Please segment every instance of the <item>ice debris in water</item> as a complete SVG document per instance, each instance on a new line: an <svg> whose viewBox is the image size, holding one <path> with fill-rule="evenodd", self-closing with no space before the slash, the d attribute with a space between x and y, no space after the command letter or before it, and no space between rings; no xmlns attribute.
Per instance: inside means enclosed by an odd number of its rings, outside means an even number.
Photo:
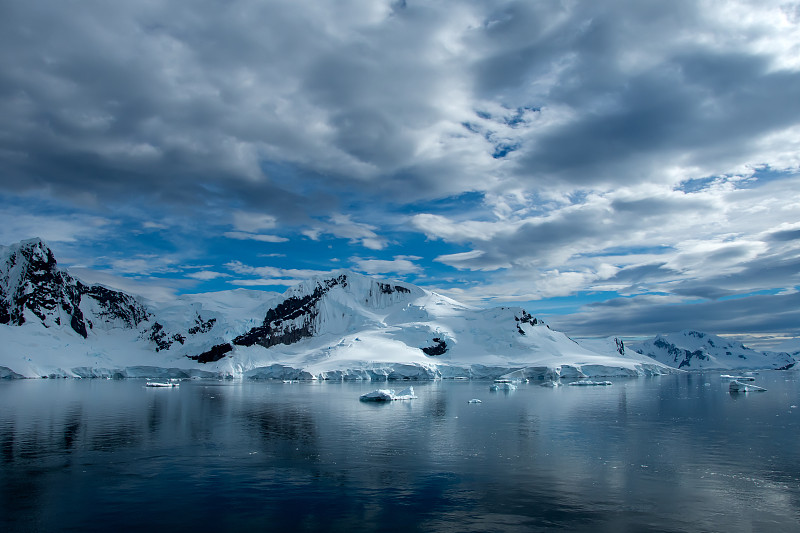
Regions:
<svg viewBox="0 0 800 533"><path fill-rule="evenodd" d="M743 392L762 391L766 391L766 389L752 384L746 384L741 382L737 380L730 381L729 390L731 392Z"/></svg>
<svg viewBox="0 0 800 533"><path fill-rule="evenodd" d="M413 387L409 387L396 394L393 389L379 389L359 396L361 401L375 401L379 402L383 401L404 400L408 400L418 398L414 393Z"/></svg>
<svg viewBox="0 0 800 533"><path fill-rule="evenodd" d="M600 381L582 380L578 381L569 383L570 386L608 386L612 385L612 381Z"/></svg>
<svg viewBox="0 0 800 533"><path fill-rule="evenodd" d="M505 383L496 383L490 386L490 391L511 391L516 390L517 386L511 383L503 382Z"/></svg>
<svg viewBox="0 0 800 533"><path fill-rule="evenodd" d="M470 399L467 403L474 404L482 403L483 402L479 399Z"/></svg>
<svg viewBox="0 0 800 533"><path fill-rule="evenodd" d="M540 384L540 386L545 387L549 387L553 388L561 386L561 383L558 381L551 380L547 380Z"/></svg>

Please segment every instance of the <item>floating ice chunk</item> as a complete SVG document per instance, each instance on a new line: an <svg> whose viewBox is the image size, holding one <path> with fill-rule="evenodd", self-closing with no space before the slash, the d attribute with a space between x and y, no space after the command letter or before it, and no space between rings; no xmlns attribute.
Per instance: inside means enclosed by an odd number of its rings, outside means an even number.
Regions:
<svg viewBox="0 0 800 533"><path fill-rule="evenodd" d="M145 385L147 387L178 387L180 383L172 382L165 382L147 381Z"/></svg>
<svg viewBox="0 0 800 533"><path fill-rule="evenodd" d="M557 381L551 380L547 380L540 384L540 386L545 387L549 387L553 388L561 386L561 383Z"/></svg>
<svg viewBox="0 0 800 533"><path fill-rule="evenodd" d="M569 383L570 386L608 386L612 385L612 381L600 381L582 380L578 381Z"/></svg>
<svg viewBox="0 0 800 533"><path fill-rule="evenodd" d="M394 398L394 390L386 389L380 389L364 394L360 396L360 401L392 401Z"/></svg>
<svg viewBox="0 0 800 533"><path fill-rule="evenodd" d="M490 386L490 391L496 392L501 390L504 391L512 391L517 389L516 385L508 382L504 382L502 383L496 383Z"/></svg>
<svg viewBox="0 0 800 533"><path fill-rule="evenodd" d="M414 392L413 386L410 386L394 396L393 400L405 400L416 399L417 397Z"/></svg>
<svg viewBox="0 0 800 533"><path fill-rule="evenodd" d="M479 399L471 399L467 402L470 404L476 404L481 403L483 402Z"/></svg>
<svg viewBox="0 0 800 533"><path fill-rule="evenodd" d="M729 390L731 392L741 392L762 391L766 391L766 389L752 384L746 384L741 382L737 380L730 381Z"/></svg>
<svg viewBox="0 0 800 533"><path fill-rule="evenodd" d="M736 376L732 375L722 374L720 377L724 379L729 379L739 381L755 381L755 378L750 376Z"/></svg>
<svg viewBox="0 0 800 533"><path fill-rule="evenodd" d="M376 401L380 402L383 401L406 400L418 398L414 393L413 387L409 387L403 390L397 395L393 389L379 389L359 396L361 401Z"/></svg>

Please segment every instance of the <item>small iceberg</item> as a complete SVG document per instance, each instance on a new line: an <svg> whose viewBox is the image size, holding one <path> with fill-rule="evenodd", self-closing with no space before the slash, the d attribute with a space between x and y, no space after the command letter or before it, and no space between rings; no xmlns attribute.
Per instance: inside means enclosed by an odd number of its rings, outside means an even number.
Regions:
<svg viewBox="0 0 800 533"><path fill-rule="evenodd" d="M733 393L744 392L766 391L766 389L752 384L747 384L740 382L742 381L734 380L730 382L729 388L729 392Z"/></svg>
<svg viewBox="0 0 800 533"><path fill-rule="evenodd" d="M470 404L476 404L481 403L483 402L479 399L471 399L467 402Z"/></svg>
<svg viewBox="0 0 800 533"><path fill-rule="evenodd" d="M582 380L578 381L569 383L570 386L608 386L612 385L612 381L600 381Z"/></svg>
<svg viewBox="0 0 800 533"><path fill-rule="evenodd" d="M171 387L178 387L180 383L170 381L170 382L147 381L145 384L146 387L160 387L164 388Z"/></svg>
<svg viewBox="0 0 800 533"><path fill-rule="evenodd" d="M751 376L738 376L723 374L719 376L724 379L729 379L739 381L739 382L744 381L755 381L755 378Z"/></svg>
<svg viewBox="0 0 800 533"><path fill-rule="evenodd" d="M495 383L490 386L490 391L494 392L502 390L503 391L511 391L516 390L517 386L509 382L501 382L499 383Z"/></svg>
<svg viewBox="0 0 800 533"><path fill-rule="evenodd" d="M393 389L380 389L361 395L359 399L362 401L373 401L378 402L400 400L409 400L417 398L417 397L414 393L413 387L409 387L396 394Z"/></svg>
<svg viewBox="0 0 800 533"><path fill-rule="evenodd" d="M557 381L551 380L547 380L540 384L540 386L553 388L561 386L561 383Z"/></svg>

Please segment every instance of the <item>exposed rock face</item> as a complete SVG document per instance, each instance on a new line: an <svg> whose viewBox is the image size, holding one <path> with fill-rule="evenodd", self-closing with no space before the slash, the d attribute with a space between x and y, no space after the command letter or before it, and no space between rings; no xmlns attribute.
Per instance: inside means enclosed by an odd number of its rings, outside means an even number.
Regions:
<svg viewBox="0 0 800 533"><path fill-rule="evenodd" d="M433 338L434 345L429 347L422 348L422 351L427 355L431 356L435 356L442 355L447 352L447 345L445 340L438 337Z"/></svg>
<svg viewBox="0 0 800 533"><path fill-rule="evenodd" d="M515 315L514 318L517 324L517 328L518 332L522 335L526 334L522 328L522 324L536 325L540 324L544 325L544 323L531 315L524 310L521 310L521 318Z"/></svg>
<svg viewBox="0 0 800 533"><path fill-rule="evenodd" d="M243 346L252 346L257 344L268 348L280 344L290 345L318 333L320 321L324 319L329 321L331 317L321 317L322 307L327 296L336 288L347 293L362 305L369 307L379 307L387 302L395 301L412 292L401 285L393 285L366 278L366 282L359 278L359 284L357 288L352 287L352 275L343 274L327 279L318 279L309 285L297 289L296 293L288 296L278 305L268 310L262 324L233 339L233 344Z"/></svg>
<svg viewBox="0 0 800 533"><path fill-rule="evenodd" d="M186 341L186 337L178 333L170 334L164 330L164 326L158 322L154 322L150 329L149 340L155 344L156 348L155 347L156 352L163 350L167 350L171 347L173 343L177 342L182 345Z"/></svg>
<svg viewBox="0 0 800 533"><path fill-rule="evenodd" d="M195 325L187 330L190 335L194 335L202 333L208 333L214 326L216 322L216 318L212 318L208 320L203 320L202 316L198 314L195 320Z"/></svg>
<svg viewBox="0 0 800 533"><path fill-rule="evenodd" d="M618 338L614 338L614 341L617 349L617 353L624 357L625 355L625 347L623 341Z"/></svg>
<svg viewBox="0 0 800 533"><path fill-rule="evenodd" d="M304 338L313 336L313 329L314 321L319 312L318 305L323 296L336 286L347 286L348 281L345 274L335 278L323 280L318 284L310 294L289 297L275 307L268 310L262 325L254 328L233 340L234 345L249 346L256 344L266 347L270 347L279 344L292 344Z"/></svg>
<svg viewBox="0 0 800 533"><path fill-rule="evenodd" d="M709 358L701 348L693 351L686 349L679 348L669 343L662 338L658 338L652 342L655 347L665 351L672 358L672 362L677 363L677 368L681 369L692 365L692 359L696 359L700 361L707 361Z"/></svg>
<svg viewBox="0 0 800 533"><path fill-rule="evenodd" d="M212 347L211 349L196 356L190 356L188 357L201 363L205 363L214 362L222 359L225 355L233 350L233 346L228 343L223 343Z"/></svg>
<svg viewBox="0 0 800 533"><path fill-rule="evenodd" d="M132 296L97 285L87 286L58 268L53 252L39 239L31 239L8 248L0 267L0 323L21 325L35 316L45 327L67 324L77 333L85 338L97 322L119 324L133 328L150 318L147 309Z"/></svg>

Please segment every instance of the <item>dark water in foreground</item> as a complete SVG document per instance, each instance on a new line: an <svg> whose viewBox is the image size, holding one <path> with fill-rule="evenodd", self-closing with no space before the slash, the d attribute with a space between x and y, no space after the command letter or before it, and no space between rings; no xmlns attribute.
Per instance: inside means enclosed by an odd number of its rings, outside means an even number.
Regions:
<svg viewBox="0 0 800 533"><path fill-rule="evenodd" d="M415 384L418 400L385 404L361 403L357 396L387 384L183 382L179 389L145 389L141 380L26 380L0 383L0 531L110 530L281 531L532 531L550 529L577 531L800 531L800 388L798 371L761 373L755 381L769 392L731 395L717 373L630 380L614 379L614 386L543 388L531 382L510 393L490 393L488 382L436 382ZM467 404L470 398L481 398L482 404ZM399 390L406 384L388 384Z"/></svg>

